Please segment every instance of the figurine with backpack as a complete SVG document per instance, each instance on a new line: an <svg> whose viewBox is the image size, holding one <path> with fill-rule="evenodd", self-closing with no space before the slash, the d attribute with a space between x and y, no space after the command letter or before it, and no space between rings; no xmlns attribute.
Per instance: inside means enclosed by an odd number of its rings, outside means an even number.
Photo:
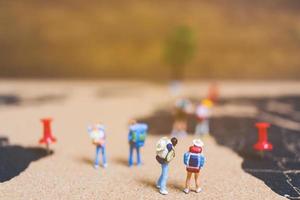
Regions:
<svg viewBox="0 0 300 200"><path fill-rule="evenodd" d="M144 146L148 128L147 124L142 123L138 123L135 121L130 122L128 138L130 148L129 155L128 164L130 167L133 166L133 154L134 150L136 150L137 158L137 164L139 167L142 163L141 161L140 148Z"/></svg>
<svg viewBox="0 0 300 200"><path fill-rule="evenodd" d="M168 193L166 186L167 183L168 173L169 168L168 165L175 156L175 147L178 141L177 142L177 138L174 137L170 139L166 137L163 137L157 142L156 147L156 159L161 166L162 170L161 174L158 181L157 182L157 189L158 187L160 193L164 195L167 195Z"/></svg>
<svg viewBox="0 0 300 200"><path fill-rule="evenodd" d="M107 167L106 156L106 145L105 147L106 140L105 127L101 124L96 124L92 126L90 126L88 127L88 131L89 135L92 140L92 142L96 147L96 153L94 166L96 169L99 168L99 158L100 150L102 153L102 165L105 169Z"/></svg>
<svg viewBox="0 0 300 200"><path fill-rule="evenodd" d="M190 189L190 182L192 175L193 174L194 174L195 180L196 188L195 192L198 193L202 191L199 181L199 173L205 162L205 158L202 152L203 145L204 145L201 139L196 139L194 140L193 141L193 146L190 147L188 152L185 153L184 156L183 160L185 165L186 165L187 174L185 187L184 191L187 195L189 193Z"/></svg>
<svg viewBox="0 0 300 200"><path fill-rule="evenodd" d="M173 117L174 115L174 121L172 130L171 135L174 137L181 138L187 136L187 121L188 115L192 113L193 111L193 106L191 102L187 99L183 98L179 98L181 99L177 99L174 106Z"/></svg>
<svg viewBox="0 0 300 200"><path fill-rule="evenodd" d="M195 114L198 122L197 123L195 130L195 135L200 137L209 135L210 130L209 125L209 120L211 116L212 112L213 103L212 101L208 99L203 99L200 104L197 106Z"/></svg>

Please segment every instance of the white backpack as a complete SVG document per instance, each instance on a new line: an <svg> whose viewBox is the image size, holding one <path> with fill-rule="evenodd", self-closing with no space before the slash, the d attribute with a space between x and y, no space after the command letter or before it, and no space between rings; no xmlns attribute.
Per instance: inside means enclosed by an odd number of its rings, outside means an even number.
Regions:
<svg viewBox="0 0 300 200"><path fill-rule="evenodd" d="M175 156L175 152L174 148L170 151L168 151L167 146L169 144L171 144L171 141L166 137L161 138L157 143L156 146L156 155L161 158L168 162L170 162Z"/></svg>
<svg viewBox="0 0 300 200"><path fill-rule="evenodd" d="M93 141L94 142L105 141L105 131L103 126L99 124L98 126L98 124L96 125L97 129L94 128L96 127L90 126L88 128L88 132L90 137Z"/></svg>

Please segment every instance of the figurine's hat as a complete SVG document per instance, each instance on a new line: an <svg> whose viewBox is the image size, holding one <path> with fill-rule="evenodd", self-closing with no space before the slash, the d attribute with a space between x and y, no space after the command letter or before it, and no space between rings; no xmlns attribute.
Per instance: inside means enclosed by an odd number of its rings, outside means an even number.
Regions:
<svg viewBox="0 0 300 200"><path fill-rule="evenodd" d="M213 106L213 102L212 101L208 99L203 99L205 100L202 100L201 104L208 107L209 108Z"/></svg>
<svg viewBox="0 0 300 200"><path fill-rule="evenodd" d="M98 123L98 124L95 125L96 128L100 130L105 131L105 128L103 124Z"/></svg>
<svg viewBox="0 0 300 200"><path fill-rule="evenodd" d="M204 145L204 144L201 139L194 139L193 142L194 145L198 147L203 147Z"/></svg>

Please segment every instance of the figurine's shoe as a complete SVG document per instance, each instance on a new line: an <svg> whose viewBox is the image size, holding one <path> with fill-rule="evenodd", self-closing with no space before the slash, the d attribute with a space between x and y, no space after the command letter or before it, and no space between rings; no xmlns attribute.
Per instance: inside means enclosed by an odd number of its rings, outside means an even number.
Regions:
<svg viewBox="0 0 300 200"><path fill-rule="evenodd" d="M108 166L108 164L106 162L104 165L103 163L103 168L107 168Z"/></svg>
<svg viewBox="0 0 300 200"><path fill-rule="evenodd" d="M160 189L160 185L156 185L156 188Z"/></svg>
<svg viewBox="0 0 300 200"><path fill-rule="evenodd" d="M94 167L96 169L100 168L98 167L100 166L95 164Z"/></svg>
<svg viewBox="0 0 300 200"><path fill-rule="evenodd" d="M200 187L195 190L196 193L200 193L202 191L202 187L201 189Z"/></svg>
<svg viewBox="0 0 300 200"><path fill-rule="evenodd" d="M164 189L163 191L162 188L159 192L161 193L159 194L166 195L168 194L168 191Z"/></svg>
<svg viewBox="0 0 300 200"><path fill-rule="evenodd" d="M191 191L187 188L186 188L182 191L187 194Z"/></svg>

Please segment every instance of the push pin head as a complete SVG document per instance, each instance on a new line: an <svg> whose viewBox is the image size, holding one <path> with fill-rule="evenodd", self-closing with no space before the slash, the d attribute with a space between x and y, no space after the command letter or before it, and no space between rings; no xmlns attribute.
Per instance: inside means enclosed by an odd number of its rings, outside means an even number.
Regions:
<svg viewBox="0 0 300 200"><path fill-rule="evenodd" d="M258 140L256 144L254 144L253 148L257 151L262 152L267 151L271 151L273 149L273 145L269 142L268 141L268 137L267 128L271 127L270 126L270 124L265 122L260 122L255 124L258 129Z"/></svg>

